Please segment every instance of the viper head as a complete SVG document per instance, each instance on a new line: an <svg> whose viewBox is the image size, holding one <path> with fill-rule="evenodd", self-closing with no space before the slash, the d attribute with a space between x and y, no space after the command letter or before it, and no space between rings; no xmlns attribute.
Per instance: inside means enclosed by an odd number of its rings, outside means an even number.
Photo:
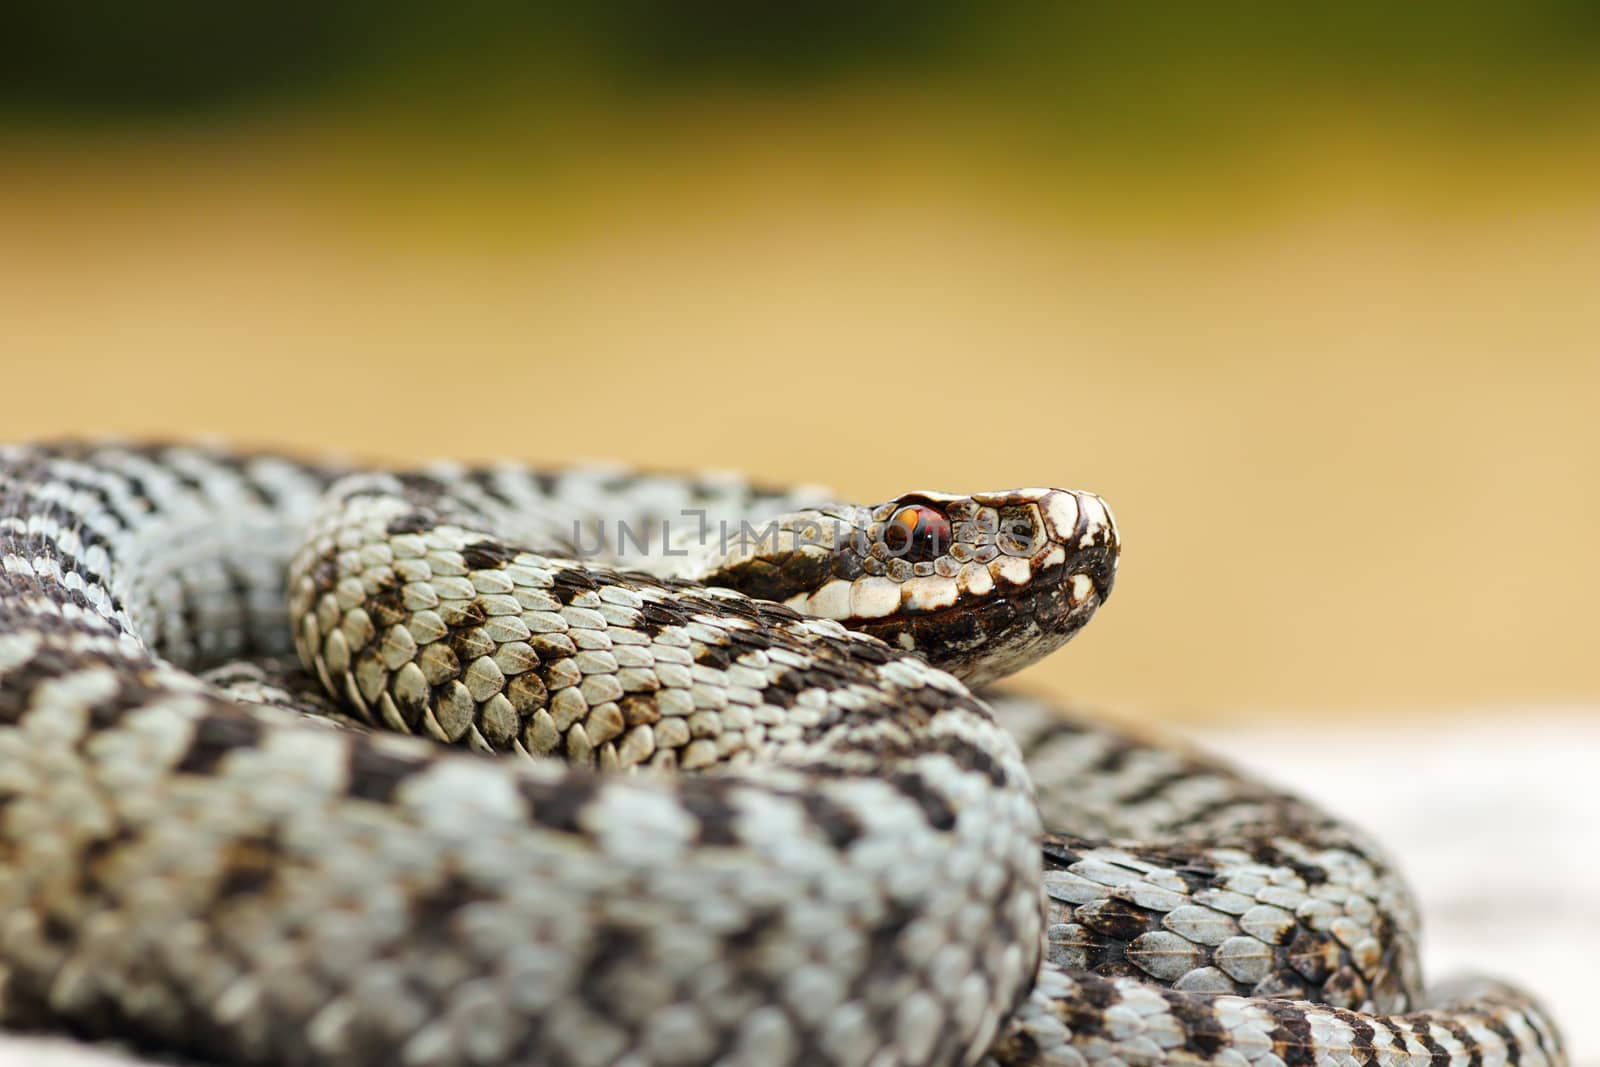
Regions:
<svg viewBox="0 0 1600 1067"><path fill-rule="evenodd" d="M874 506L837 505L797 512L745 530L698 575L705 582L785 604L805 614L831 619L917 654L975 686L1009 674L1063 644L1083 626L1112 590L1120 545L1112 514L1099 496L1070 490L1031 488L961 496L937 492L914 492Z"/></svg>

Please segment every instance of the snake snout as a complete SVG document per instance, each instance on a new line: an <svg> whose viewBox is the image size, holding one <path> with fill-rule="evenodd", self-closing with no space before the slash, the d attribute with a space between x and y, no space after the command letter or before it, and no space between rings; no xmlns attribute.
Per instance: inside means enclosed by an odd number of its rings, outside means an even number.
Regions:
<svg viewBox="0 0 1600 1067"><path fill-rule="evenodd" d="M1120 539L1113 513L1103 499L1090 492L1071 490L1052 490L1040 503L1040 510L1045 522L1048 536L1066 549L1069 559L1069 572L1085 576L1102 602L1108 597L1114 584L1120 549Z"/></svg>

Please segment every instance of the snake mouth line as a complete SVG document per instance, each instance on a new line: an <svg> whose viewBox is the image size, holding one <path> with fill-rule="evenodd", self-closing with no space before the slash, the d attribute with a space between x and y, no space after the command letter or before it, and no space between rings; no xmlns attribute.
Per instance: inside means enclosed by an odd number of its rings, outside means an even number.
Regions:
<svg viewBox="0 0 1600 1067"><path fill-rule="evenodd" d="M869 626L889 627L910 625L919 622L934 622L950 620L973 613L981 613L1039 597L1047 590L1059 590L1068 611L1094 610L1109 597L1110 581L1098 582L1089 573L1079 571L1063 579L1045 575L1024 586L1007 590L996 589L982 594L964 594L955 604L931 608L906 607L888 616L880 617L848 616L837 621L850 628L857 629Z"/></svg>
<svg viewBox="0 0 1600 1067"><path fill-rule="evenodd" d="M1000 678L1065 643L1089 621L1110 593L1109 573L1099 581L1081 570L1066 576L1046 572L1030 585L1010 592L997 591L957 605L919 613L903 612L884 619L842 620L842 624L905 651L912 651L973 686Z"/></svg>

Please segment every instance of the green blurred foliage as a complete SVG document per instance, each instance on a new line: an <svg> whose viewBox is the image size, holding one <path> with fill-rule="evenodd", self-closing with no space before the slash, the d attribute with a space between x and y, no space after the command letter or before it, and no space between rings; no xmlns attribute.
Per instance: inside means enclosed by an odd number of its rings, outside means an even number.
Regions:
<svg viewBox="0 0 1600 1067"><path fill-rule="evenodd" d="M417 92L448 95L465 86L503 84L528 90L519 106L552 106L536 87L583 88L598 96L708 88L782 92L873 79L907 80L965 93L995 94L1047 121L1065 111L1118 115L1270 106L1274 96L1313 90L1399 97L1435 104L1541 113L1593 98L1600 58L1600 5L1588 0L1333 5L1056 3L979 5L937 0L912 5L881 0L815 0L802 4L741 4L718 0L550 5L486 1L456 5L303 0L226 5L207 0L11 0L0 15L0 103L10 115L115 119L227 114L235 110Z"/></svg>
<svg viewBox="0 0 1600 1067"><path fill-rule="evenodd" d="M281 100L421 84L443 93L464 82L588 82L594 88L731 80L770 84L801 83L944 55L971 29L971 16L948 2L903 9L890 3L825 0L805 5L763 7L712 2L551 6L488 2L458 6L288 0L272 5L229 5L197 0L153 0L132 6L111 0L21 0L0 18L0 95L12 110L108 117L204 112Z"/></svg>

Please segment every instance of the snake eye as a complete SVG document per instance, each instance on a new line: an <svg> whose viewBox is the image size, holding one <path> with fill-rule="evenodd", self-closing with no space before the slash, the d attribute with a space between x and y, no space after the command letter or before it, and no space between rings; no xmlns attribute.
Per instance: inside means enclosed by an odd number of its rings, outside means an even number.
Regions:
<svg viewBox="0 0 1600 1067"><path fill-rule="evenodd" d="M884 529L884 540L891 554L915 562L931 561L943 555L952 543L952 528L948 518L932 508L920 505L909 505L896 511Z"/></svg>

